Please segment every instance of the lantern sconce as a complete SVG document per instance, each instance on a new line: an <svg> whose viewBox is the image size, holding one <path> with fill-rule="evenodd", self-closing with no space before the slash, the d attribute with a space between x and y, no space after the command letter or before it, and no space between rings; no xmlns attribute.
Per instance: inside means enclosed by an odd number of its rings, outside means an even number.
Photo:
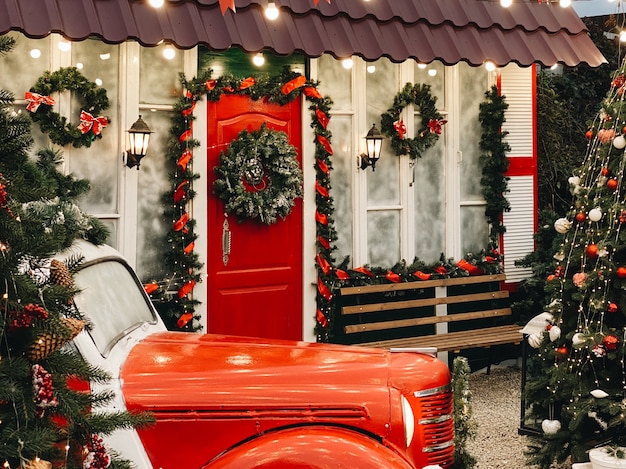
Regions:
<svg viewBox="0 0 626 469"><path fill-rule="evenodd" d="M368 166L372 166L372 171L375 171L375 166L380 157L382 145L383 136L374 123L368 132L365 138L366 142L366 153L360 154L360 169L365 170Z"/></svg>
<svg viewBox="0 0 626 469"><path fill-rule="evenodd" d="M146 155L150 138L150 134L153 133L148 126L142 119L142 115L134 122L128 131L130 147L125 153L126 165L130 168L137 167L137 171L139 168L141 159Z"/></svg>

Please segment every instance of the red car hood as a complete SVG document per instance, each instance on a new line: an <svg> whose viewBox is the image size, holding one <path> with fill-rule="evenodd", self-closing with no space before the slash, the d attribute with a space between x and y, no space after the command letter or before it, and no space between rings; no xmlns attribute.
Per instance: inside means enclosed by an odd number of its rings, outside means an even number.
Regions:
<svg viewBox="0 0 626 469"><path fill-rule="evenodd" d="M449 381L449 372L446 365L429 355L413 353L391 353L387 350L335 345L226 336L207 334L164 332L151 335L135 346L122 368L123 390L128 407L149 410L205 410L278 405L282 407L304 404L311 406L341 405L370 399L381 393L388 395L388 385L409 392L441 386Z"/></svg>

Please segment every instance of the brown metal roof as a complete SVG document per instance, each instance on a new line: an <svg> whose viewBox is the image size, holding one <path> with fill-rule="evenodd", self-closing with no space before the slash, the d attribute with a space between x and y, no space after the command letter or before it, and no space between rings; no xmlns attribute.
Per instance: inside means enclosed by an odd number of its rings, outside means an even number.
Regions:
<svg viewBox="0 0 626 469"><path fill-rule="evenodd" d="M573 9L528 0L515 2L508 10L492 0L331 0L331 4L321 1L315 7L312 0L275 0L281 11L279 19L273 22L265 19L262 11L268 0L236 0L236 14L229 10L222 16L218 0L168 0L162 9L153 9L145 0L0 0L0 35L14 29L30 37L41 38L55 31L74 41L96 36L108 43L119 43L133 39L146 46L153 46L165 41L185 49L201 44L218 51L237 46L249 53L269 49L282 56L298 52L314 58L328 52L338 58L356 55L372 61L384 56L398 63L411 58L424 63L437 60L449 65L464 61L472 65L480 65L488 58L501 66L513 61L525 67L537 62L547 67L559 62L572 66L581 63L597 66L606 61L589 37L585 26Z"/></svg>

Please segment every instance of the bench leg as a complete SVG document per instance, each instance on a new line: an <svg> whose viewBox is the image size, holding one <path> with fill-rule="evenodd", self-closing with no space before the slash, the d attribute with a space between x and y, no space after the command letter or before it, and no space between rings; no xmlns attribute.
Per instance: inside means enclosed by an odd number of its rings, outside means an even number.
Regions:
<svg viewBox="0 0 626 469"><path fill-rule="evenodd" d="M489 375L491 370L491 367L493 359L493 347L489 347L488 360L487 368L486 370L486 374Z"/></svg>

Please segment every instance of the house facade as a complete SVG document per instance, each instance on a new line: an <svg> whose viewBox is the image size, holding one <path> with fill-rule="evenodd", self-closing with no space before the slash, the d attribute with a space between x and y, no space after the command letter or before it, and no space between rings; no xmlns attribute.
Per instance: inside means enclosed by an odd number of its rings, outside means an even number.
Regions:
<svg viewBox="0 0 626 469"><path fill-rule="evenodd" d="M146 1L110 0L1 0L0 5L0 33L16 38L15 51L0 60L0 87L16 95L15 112L29 112L25 94L45 72L74 67L107 92L109 123L89 147L52 144L64 153L63 171L90 180L92 189L80 204L110 227L109 243L126 256L146 283L167 278L162 241L175 221L163 217L164 194L172 190L172 174L165 170L177 100L185 91L179 75L192 79L211 69L213 79L228 75L239 77L278 75L284 65L315 83L318 92L332 101L327 129L332 135L330 191L334 209L331 221L336 232L332 252L336 265L390 267L402 260L435 262L442 256L457 259L485 248L489 235L481 184L479 108L490 88L496 85L508 104L504 128L509 146L509 211L503 215L507 231L500 241L508 282L515 283L529 274L513 263L532 250L536 219L535 67L586 63L595 67L605 62L574 11L556 5L519 2L506 11L496 2L465 0L445 2L331 0L314 5L314 1L288 0L280 2L279 16L274 22L264 17L265 1L238 0L223 12L219 0L173 0L156 9ZM303 195L287 218L268 228L229 216L214 193L215 165L241 127L230 126L241 103L224 96L217 102L201 98L193 108L193 171L197 176L191 183L195 196L187 208L197 235L194 250L204 267L191 295L201 303L199 319L204 331L315 340L318 236L315 228L319 193L316 175L316 135L313 129L314 114L303 96L286 110L261 100L250 107L246 122L272 122L285 127L298 153L303 177ZM391 106L406 84L428 85L427 97L434 99L443 121L436 142L415 159L394 153L387 137L375 169L360 166L367 132ZM138 169L126 166L127 131L140 114L153 132L148 153ZM55 93L55 110L77 124L83 99L74 91ZM418 138L425 124L418 106L404 106L399 121L407 138ZM36 149L52 142L36 123L32 126ZM234 282L230 268L246 273L245 280ZM255 66L251 60L261 52L266 63Z"/></svg>

